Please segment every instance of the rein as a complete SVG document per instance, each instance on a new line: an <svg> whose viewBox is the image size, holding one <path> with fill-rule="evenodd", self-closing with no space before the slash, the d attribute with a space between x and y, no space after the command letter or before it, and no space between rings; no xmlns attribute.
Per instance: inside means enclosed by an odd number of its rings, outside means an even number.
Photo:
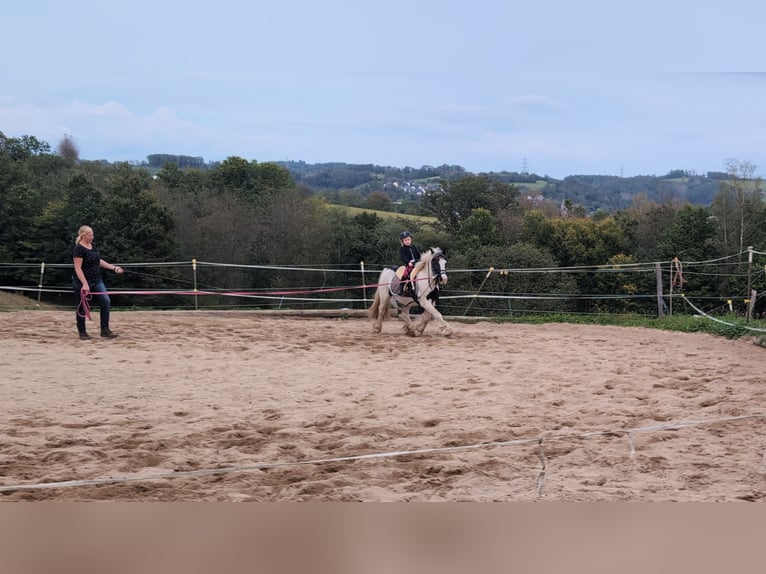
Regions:
<svg viewBox="0 0 766 574"><path fill-rule="evenodd" d="M429 277L429 286L434 290L439 290L440 287L438 279L443 273L439 261L445 258L443 254L439 253L432 259L431 264L431 273Z"/></svg>
<svg viewBox="0 0 766 574"><path fill-rule="evenodd" d="M91 319L90 306L90 301L92 297L91 293L80 290L80 303L77 308L77 314L79 317L83 317L89 320Z"/></svg>

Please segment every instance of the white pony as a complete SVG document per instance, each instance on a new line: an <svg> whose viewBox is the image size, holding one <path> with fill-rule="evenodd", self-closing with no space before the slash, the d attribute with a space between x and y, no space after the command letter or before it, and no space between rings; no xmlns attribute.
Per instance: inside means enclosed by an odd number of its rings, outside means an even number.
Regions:
<svg viewBox="0 0 766 574"><path fill-rule="evenodd" d="M446 257L440 248L434 247L425 252L414 269L411 277L414 290L412 294L402 295L397 293L400 281L395 271L391 268L386 268L381 272L373 302L368 311L368 316L374 319L373 330L377 333L381 332L383 320L390 317L391 302L399 309L404 322L403 329L408 336L421 336L431 318L440 323L440 333L445 336L451 335L452 331L435 305L441 286L446 284L448 279L446 271ZM409 312L412 305L419 305L423 310L420 321L416 324L411 320Z"/></svg>

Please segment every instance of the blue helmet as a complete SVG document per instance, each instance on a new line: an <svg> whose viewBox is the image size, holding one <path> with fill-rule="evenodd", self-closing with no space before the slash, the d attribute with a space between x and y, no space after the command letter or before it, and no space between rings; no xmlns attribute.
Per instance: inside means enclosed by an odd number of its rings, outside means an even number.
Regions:
<svg viewBox="0 0 766 574"><path fill-rule="evenodd" d="M400 233L400 240L402 240L408 237L412 238L412 234L408 231L404 231Z"/></svg>

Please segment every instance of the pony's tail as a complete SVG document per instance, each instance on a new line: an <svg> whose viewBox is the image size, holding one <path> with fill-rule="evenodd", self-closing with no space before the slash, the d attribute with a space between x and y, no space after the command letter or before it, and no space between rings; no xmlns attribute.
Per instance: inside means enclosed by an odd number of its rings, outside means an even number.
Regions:
<svg viewBox="0 0 766 574"><path fill-rule="evenodd" d="M372 305L371 305L367 312L369 318L373 318L373 319L377 318L378 309L379 309L381 301L380 300L380 296L377 289L375 295Z"/></svg>
<svg viewBox="0 0 766 574"><path fill-rule="evenodd" d="M369 318L376 319L378 318L378 314L380 314L382 320L388 319L390 315L390 305L383 303L383 299L380 293L380 289L376 290L372 305L370 307L367 312Z"/></svg>

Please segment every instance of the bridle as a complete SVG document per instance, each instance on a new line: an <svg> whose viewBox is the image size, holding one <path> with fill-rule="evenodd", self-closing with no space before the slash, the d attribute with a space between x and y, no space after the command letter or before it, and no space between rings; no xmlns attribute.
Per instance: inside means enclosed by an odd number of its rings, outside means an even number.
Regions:
<svg viewBox="0 0 766 574"><path fill-rule="evenodd" d="M443 261L446 263L446 256L441 252L434 255L431 261L431 273L429 279L429 286L434 290L440 290L440 282L439 280L441 276L446 274L445 266L442 266L440 262Z"/></svg>

